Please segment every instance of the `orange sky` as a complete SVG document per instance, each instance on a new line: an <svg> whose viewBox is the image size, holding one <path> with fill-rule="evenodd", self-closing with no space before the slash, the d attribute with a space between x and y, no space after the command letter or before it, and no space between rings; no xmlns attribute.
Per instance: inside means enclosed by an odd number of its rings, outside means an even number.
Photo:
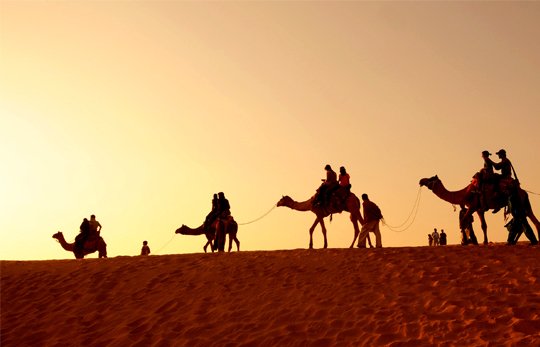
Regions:
<svg viewBox="0 0 540 347"><path fill-rule="evenodd" d="M534 154L538 148L540 71L540 4L532 2L338 2L240 2L236 3L160 2L0 2L0 157L4 167L0 175L0 259L72 259L50 236L59 229L72 241L83 218L96 213L111 256L138 254L145 239L155 253L201 252L205 237L172 236L179 225L200 226L209 209L212 193L225 191L237 222L247 222L267 212L285 193L300 201L311 197L324 175L323 165L347 166L355 194L367 193L381 208L389 224L401 224L408 216L417 195L419 179L437 174L451 191L463 188L482 165L481 150L506 149L525 189L540 193L540 165ZM257 223L240 226L239 235L244 250L306 248L313 215L279 207ZM382 227L384 246L416 246L427 244L426 234L435 227L447 230L450 243L458 243L457 211L423 188L417 217L412 227L401 234ZM348 247L354 234L347 215L337 215L328 227L329 247ZM506 237L502 213L488 217L490 239L501 243ZM535 213L540 214L540 196L530 195ZM315 234L315 247L323 246L319 229Z"/></svg>

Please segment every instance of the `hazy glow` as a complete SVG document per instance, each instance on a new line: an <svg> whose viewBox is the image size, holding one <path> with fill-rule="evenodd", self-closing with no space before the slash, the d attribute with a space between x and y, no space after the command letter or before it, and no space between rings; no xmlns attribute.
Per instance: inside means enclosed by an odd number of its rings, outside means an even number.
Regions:
<svg viewBox="0 0 540 347"><path fill-rule="evenodd" d="M233 215L240 224L261 216L285 193L300 201L312 195L324 174L323 165L347 166L355 194L368 193L381 208L389 224L399 224L408 216L417 193L419 179L438 174L450 190L462 189L482 164L480 151L506 149L525 188L540 193L540 165L534 153L539 149L540 31L540 4L532 2L387 3L363 2L274 2L254 3L124 2L60 3L0 2L0 152L3 168L0 174L0 258L5 259L38 259L71 258L50 236L59 229L72 241L83 218L96 213L111 255L137 255L144 239L155 253L168 242L179 225L199 226L210 207L211 194L223 190L231 202ZM243 250L306 248L309 228L315 216L279 207L258 223L239 227ZM424 188L415 225L401 234L382 228L384 246L414 246L427 244L426 234L435 227L447 230L450 243L458 243L457 212ZM328 223L330 247L348 247L354 234L346 213ZM203 237L175 236L161 253L202 252ZM506 234L501 214L488 217L490 240L504 242ZM540 198L530 195L534 210L540 215ZM320 231L315 231L315 247L323 246Z"/></svg>

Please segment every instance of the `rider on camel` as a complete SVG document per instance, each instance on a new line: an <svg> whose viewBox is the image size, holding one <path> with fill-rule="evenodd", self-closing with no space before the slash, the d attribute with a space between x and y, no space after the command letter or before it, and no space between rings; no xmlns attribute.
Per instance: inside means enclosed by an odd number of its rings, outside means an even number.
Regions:
<svg viewBox="0 0 540 347"><path fill-rule="evenodd" d="M211 210L206 217L203 226L204 226L204 230L208 230L209 228L215 220L217 218L218 214L219 205L218 194L213 194L212 204L212 208Z"/></svg>
<svg viewBox="0 0 540 347"><path fill-rule="evenodd" d="M494 174L495 180L496 178L495 185L496 189L500 187L503 194L509 196L513 182L512 175L512 165L510 161L507 157L504 148L495 153L502 159L499 163L495 163L490 159L488 159L495 169L501 171L501 174ZM498 212L502 206L506 203L506 199L503 197L497 197L497 199L501 201L500 207L496 208L493 212L494 213Z"/></svg>
<svg viewBox="0 0 540 347"><path fill-rule="evenodd" d="M326 179L322 179L323 182L319 188L317 192L318 192L315 199L315 205L321 205L326 206L328 201L329 201L330 195L335 189L339 187L337 179L337 175L335 171L331 167L331 166L327 164L324 169L326 170Z"/></svg>
<svg viewBox="0 0 540 347"><path fill-rule="evenodd" d="M339 182L339 186L346 189L349 193L351 188L350 180L350 176L346 171L345 167L341 166L340 169Z"/></svg>

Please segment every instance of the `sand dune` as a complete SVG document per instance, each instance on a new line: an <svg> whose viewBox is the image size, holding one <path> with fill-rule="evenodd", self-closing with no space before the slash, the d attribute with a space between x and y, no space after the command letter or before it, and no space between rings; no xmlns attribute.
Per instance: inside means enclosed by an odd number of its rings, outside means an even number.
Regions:
<svg viewBox="0 0 540 347"><path fill-rule="evenodd" d="M494 245L487 247L463 247L459 246L402 248L265 251L218 254L199 254L76 260L34 261L1 261L1 346L320 346L486 346L540 346L540 247Z"/></svg>

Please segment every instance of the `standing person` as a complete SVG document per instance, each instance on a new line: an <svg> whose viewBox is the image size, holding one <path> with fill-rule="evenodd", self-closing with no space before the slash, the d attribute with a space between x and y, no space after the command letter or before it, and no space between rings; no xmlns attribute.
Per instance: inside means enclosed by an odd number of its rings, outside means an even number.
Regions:
<svg viewBox="0 0 540 347"><path fill-rule="evenodd" d="M459 225L462 237L461 245L466 245L471 243L475 245L479 245L478 244L473 228L473 224L474 218L472 214L468 213L468 209L462 204L460 204L461 209L459 213Z"/></svg>
<svg viewBox="0 0 540 347"><path fill-rule="evenodd" d="M444 231L444 229L441 229L440 238L440 245L443 246L447 245L447 235Z"/></svg>
<svg viewBox="0 0 540 347"><path fill-rule="evenodd" d="M141 251L141 256L148 256L151 252L147 241L143 241L143 245Z"/></svg>
<svg viewBox="0 0 540 347"><path fill-rule="evenodd" d="M89 234L90 226L89 222L87 218L84 218L83 221L80 226L80 233L76 236L75 241L75 247L82 249L84 248L84 244L87 239Z"/></svg>
<svg viewBox="0 0 540 347"><path fill-rule="evenodd" d="M432 233L428 233L428 242L429 246L432 246L433 244L433 238L431 234Z"/></svg>
<svg viewBox="0 0 540 347"><path fill-rule="evenodd" d="M432 234L433 240L433 245L435 246L439 246L439 233L438 233L436 228L434 228L434 230Z"/></svg>
<svg viewBox="0 0 540 347"><path fill-rule="evenodd" d="M100 236L100 232L102 228L101 224L96 220L96 216L92 214L89 223L89 234L93 237L98 237Z"/></svg>
<svg viewBox="0 0 540 347"><path fill-rule="evenodd" d="M511 189L507 207L508 211L513 217L505 226L509 230L508 241L508 245L515 245L523 232L529 240L531 245L538 245L538 240L527 220L527 215L519 194L519 185L516 182Z"/></svg>
<svg viewBox="0 0 540 347"><path fill-rule="evenodd" d="M231 214L230 211L230 205L229 201L225 197L224 192L218 192L218 210L217 212L218 224L216 228L216 233L214 241L213 247L219 251L224 251L225 241L226 236L225 231L227 220Z"/></svg>
<svg viewBox="0 0 540 347"><path fill-rule="evenodd" d="M381 249L382 245L381 234L379 228L379 222L383 217L380 209L374 202L370 201L368 195L364 193L361 197L362 197L363 202L362 204L364 212L364 223L362 226L360 234L358 241L358 248L363 244L365 245L365 240L367 237L369 232L374 232L376 239L376 247Z"/></svg>

